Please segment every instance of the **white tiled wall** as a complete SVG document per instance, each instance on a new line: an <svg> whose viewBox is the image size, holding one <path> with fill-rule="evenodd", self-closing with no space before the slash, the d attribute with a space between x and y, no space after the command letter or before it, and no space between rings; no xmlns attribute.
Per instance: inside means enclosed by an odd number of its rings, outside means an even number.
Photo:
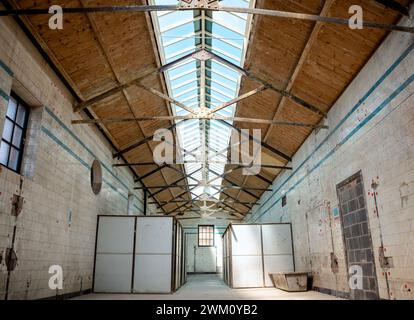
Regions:
<svg viewBox="0 0 414 320"><path fill-rule="evenodd" d="M388 272L390 299L414 299L414 281L414 96L414 36L397 32L390 35L330 111L326 122L329 128L312 134L293 158L293 171L286 172L275 180L272 192L268 192L259 200L260 204L249 218L249 222L293 222L293 229L296 265L299 271L312 271L314 276L314 286L341 292L349 292L340 220L332 216L333 208L338 205L336 185L361 170L363 176L380 293L381 298L388 299L387 287L384 272ZM387 255L393 258L394 267L388 270L382 270L378 261L378 249L380 245L380 228ZM339 273L333 273L330 264L330 253L333 248L339 260ZM379 218L376 214L371 186L373 179L379 183L377 191ZM282 209L280 197L287 192L287 205ZM315 224L308 227L306 217L316 216L321 218L312 220ZM403 23L413 25L413 20L404 19ZM309 247L308 238L312 243Z"/></svg>
<svg viewBox="0 0 414 320"><path fill-rule="evenodd" d="M91 288L93 267L96 224L98 214L127 214L129 192L136 195L133 206L135 215L143 212L142 192L134 189L133 175L125 168L112 168L112 151L108 144L96 130L87 126L71 126L70 121L78 116L72 113L72 98L38 53L10 18L2 18L0 22L0 129L2 133L8 95L17 83L29 93L36 102L36 108L32 109L21 176L0 166L0 253L4 256L5 249L12 246L13 229L16 228L14 248L17 253L18 263L16 270L10 273L9 299L33 299L49 297L60 294L77 292ZM99 159L103 166L103 185L100 195L94 195L90 186L90 166L95 158ZM62 266L64 275L64 289L58 292L50 290L48 286L49 276L48 271L50 266L56 264ZM11 198L15 194L21 194L24 198L23 212L16 218L11 215ZM7 276L4 258L0 268L0 299L4 299ZM148 211L154 211L154 207L150 206Z"/></svg>

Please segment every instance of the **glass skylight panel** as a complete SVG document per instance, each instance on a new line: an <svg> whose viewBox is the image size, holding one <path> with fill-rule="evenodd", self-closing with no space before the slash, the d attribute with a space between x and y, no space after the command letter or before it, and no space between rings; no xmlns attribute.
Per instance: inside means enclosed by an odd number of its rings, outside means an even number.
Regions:
<svg viewBox="0 0 414 320"><path fill-rule="evenodd" d="M165 53L166 57L171 56L175 56L177 53L178 52L182 51L183 49L184 48L188 48L183 50L185 50L194 49L194 39L184 39L170 45L165 48Z"/></svg>
<svg viewBox="0 0 414 320"><path fill-rule="evenodd" d="M245 19L239 16L231 14L232 13L222 12L213 12L213 19L210 19L213 21L233 31L239 34L244 35L245 31L245 26L246 22Z"/></svg>
<svg viewBox="0 0 414 320"><path fill-rule="evenodd" d="M171 62L202 47L238 66L243 66L246 50L247 37L250 30L248 14L208 11L202 12L198 10L171 11L154 13L156 36L161 46L160 50L161 60L163 64ZM238 72L215 60L209 60L205 62L205 97L200 97L201 62L189 58L168 70L165 74L169 95L178 101L194 109L199 109L201 100L205 100L206 108L215 108L237 97L239 90L241 76ZM182 148L198 156L206 149L212 159L211 163L194 162L198 160L191 154L184 154L183 159L190 162L184 165L186 172L190 173L200 169L187 180L191 184L202 182L202 179L210 180L223 173L225 164L216 162L226 162L231 131L230 128L217 121L193 120L188 120L177 127L178 141ZM219 5L233 7L253 7L256 0L222 0ZM193 195L201 195L205 193L218 199L217 189L205 187L197 187L192 190ZM233 117L236 109L236 105L231 105L217 112L216 115L229 117ZM152 0L150 4L159 5L177 5L179 0ZM188 115L188 111L172 104L174 115ZM220 185L223 179L219 178L213 181L213 185ZM207 145L203 145L205 140Z"/></svg>

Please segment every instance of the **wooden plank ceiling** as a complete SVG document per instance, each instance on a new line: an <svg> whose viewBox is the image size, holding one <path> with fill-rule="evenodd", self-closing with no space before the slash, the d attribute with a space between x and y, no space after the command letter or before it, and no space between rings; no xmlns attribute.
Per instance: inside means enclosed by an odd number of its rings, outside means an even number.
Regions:
<svg viewBox="0 0 414 320"><path fill-rule="evenodd" d="M245 68L278 87L289 91L327 113L382 42L388 32L380 30L365 29L361 30L352 30L345 26L275 18L261 15L255 19L255 24L246 59ZM400 14L387 8L375 1L357 0L310 0L306 1L292 0L263 0L256 5L261 8L321 15L344 18L349 18L348 10L351 5L360 5L364 10L364 20L393 24L401 18ZM237 109L236 116L302 122L317 124L322 120L321 116L279 95L271 90L267 90L239 103ZM262 128L262 141L292 157L311 133L312 129L296 127L239 123L234 124L240 128ZM229 174L226 178L245 186L268 187L268 184L256 176L240 176L240 171ZM288 162L263 148L262 163L286 164ZM255 197L239 190L227 190L229 195L242 201L256 201ZM248 92L259 85L244 77L241 86L241 93ZM273 180L280 173L276 170L262 169L260 174L267 179ZM246 213L248 208L236 204L236 210ZM405 6L412 1L397 1ZM262 192L252 192L259 197Z"/></svg>
<svg viewBox="0 0 414 320"><path fill-rule="evenodd" d="M381 43L386 35L386 31L368 29L352 31L348 27L264 16L255 16L245 68L279 88L287 90L327 112ZM120 85L135 79L138 75L158 65L158 52L155 48L152 26L148 13L91 13L65 15L63 30L55 31L48 28L48 16L38 15L22 18L25 24L76 94L79 101L85 101ZM394 24L402 16L373 0L258 0L257 7L261 8L349 18L348 7L356 4L364 7L364 18L367 20ZM170 115L170 107L161 99L136 86L132 86L89 107L90 112L97 118L136 117ZM236 116L302 122L318 124L322 117L270 90L266 90L239 103L237 109ZM312 131L308 128L298 127L259 125L248 123L235 123L238 128L261 128L263 142L292 157ZM171 123L163 121L116 123L106 124L103 128L118 151L153 134L156 129L169 127ZM223 182L227 186L230 181L240 186L267 188L280 171L273 169L262 169L259 176L240 176L241 170L228 174ZM168 185L184 177L180 171L183 167L176 164L175 169L165 168L141 181L146 185ZM156 144L151 141L124 154L126 161L132 163L153 161L152 151ZM134 0L66 0L65 7L119 5L138 4ZM237 199L244 202L255 202L263 192L229 189L221 194L221 199ZM14 8L48 8L52 3L47 0L8 0ZM151 75L142 82L147 86L166 93L163 76ZM183 193L183 189L169 188L158 193L154 198L158 202L168 201ZM262 149L262 162L283 165L288 162L266 149ZM158 168L154 166L132 167L139 178ZM259 85L244 77L241 86L241 93L248 92ZM243 214L248 213L250 205L234 204L233 208ZM167 213L182 205L182 203L170 203L162 207ZM410 0L398 0L402 4L407 6ZM186 193L183 199L191 197Z"/></svg>

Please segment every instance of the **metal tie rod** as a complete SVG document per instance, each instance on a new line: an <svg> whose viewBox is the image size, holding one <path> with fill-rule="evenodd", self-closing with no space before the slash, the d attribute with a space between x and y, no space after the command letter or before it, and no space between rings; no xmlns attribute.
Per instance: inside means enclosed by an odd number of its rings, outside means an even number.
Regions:
<svg viewBox="0 0 414 320"><path fill-rule="evenodd" d="M127 5L125 6L106 6L84 7L62 8L62 12L66 14L85 13L106 13L129 12L173 11L184 11L193 10L216 11L251 14L256 15L260 15L292 19L318 22L341 25L349 25L349 19L322 16L310 14L282 11L265 9L253 8L225 7L182 7L174 5ZM363 21L363 26L367 28L406 32L410 33L414 33L414 27L401 26L367 21ZM49 14L49 8L42 9L14 9L0 10L0 16L38 15L39 14Z"/></svg>
<svg viewBox="0 0 414 320"><path fill-rule="evenodd" d="M329 127L325 125L288 121L280 121L264 119L247 118L237 117L231 117L211 115L203 116L205 115L187 115L185 116L161 116L147 117L125 118L111 118L99 119L77 120L73 120L70 122L74 125L90 124L101 123L117 123L128 122L145 121L168 120L189 120L193 119L202 120L219 120L230 121L266 124L289 126L293 126L324 129L328 129Z"/></svg>

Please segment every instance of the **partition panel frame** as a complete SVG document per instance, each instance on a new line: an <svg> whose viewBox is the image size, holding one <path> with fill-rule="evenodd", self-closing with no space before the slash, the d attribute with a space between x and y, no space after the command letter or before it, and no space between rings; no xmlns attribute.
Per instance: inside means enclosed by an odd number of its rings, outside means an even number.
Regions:
<svg viewBox="0 0 414 320"><path fill-rule="evenodd" d="M252 288L259 288L266 287L266 276L265 257L263 241L263 226L270 225L288 225L289 229L291 244L291 249L290 254L280 254L280 256L286 255L287 256L291 256L291 265L294 273L296 271L295 260L295 256L293 238L293 232L291 223L251 223L247 224L243 223L230 223L226 229L222 237L223 239L223 246L225 242L228 247L229 253L229 257L228 270L224 271L227 275L227 281L225 280L226 284L231 288L235 289ZM232 241L234 230L233 226L248 226L253 225L260 226L261 254L263 279L262 286L252 287L235 287L234 283L233 248ZM224 268L227 268L227 265L223 264ZM271 254L266 256L272 256Z"/></svg>
<svg viewBox="0 0 414 320"><path fill-rule="evenodd" d="M133 246L131 266L132 269L131 274L131 286L129 291L124 291L120 292L110 291L110 293L125 293L140 294L134 290L135 271L137 250L137 233L138 221L139 219L156 218L172 219L171 241L172 245L171 250L171 257L170 261L171 265L170 270L171 280L169 292L149 292L150 294L165 293L172 293L179 289L184 283L182 278L177 282L175 271L175 266L177 257L175 245L177 244L175 240L178 232L181 232L181 237L183 237L183 231L179 222L175 217L155 216L142 216L120 215L111 214L107 215L97 215L97 223L95 241L94 264L93 269L92 292L100 293L100 291L96 291L96 275L98 247L100 224L103 218L128 218L134 220L133 241L132 247Z"/></svg>
<svg viewBox="0 0 414 320"><path fill-rule="evenodd" d="M95 291L96 283L96 265L98 252L98 238L100 229L99 229L101 218L102 217L116 217L133 219L134 217L133 216L123 215L98 215L97 218L97 225L96 232L95 245L94 262L93 271L92 288L92 292L96 292L98 293L101 291ZM121 293L126 293L122 291L121 292L113 291L109 291L106 293L116 293L114 294ZM131 260L132 264L134 260L133 257L134 252L132 252L132 262ZM131 287L133 282L133 277L131 277ZM131 271L131 275L133 275L133 268ZM134 243L132 243L133 249L134 247ZM135 230L134 228L134 232L135 234ZM102 292L105 293L107 292Z"/></svg>

